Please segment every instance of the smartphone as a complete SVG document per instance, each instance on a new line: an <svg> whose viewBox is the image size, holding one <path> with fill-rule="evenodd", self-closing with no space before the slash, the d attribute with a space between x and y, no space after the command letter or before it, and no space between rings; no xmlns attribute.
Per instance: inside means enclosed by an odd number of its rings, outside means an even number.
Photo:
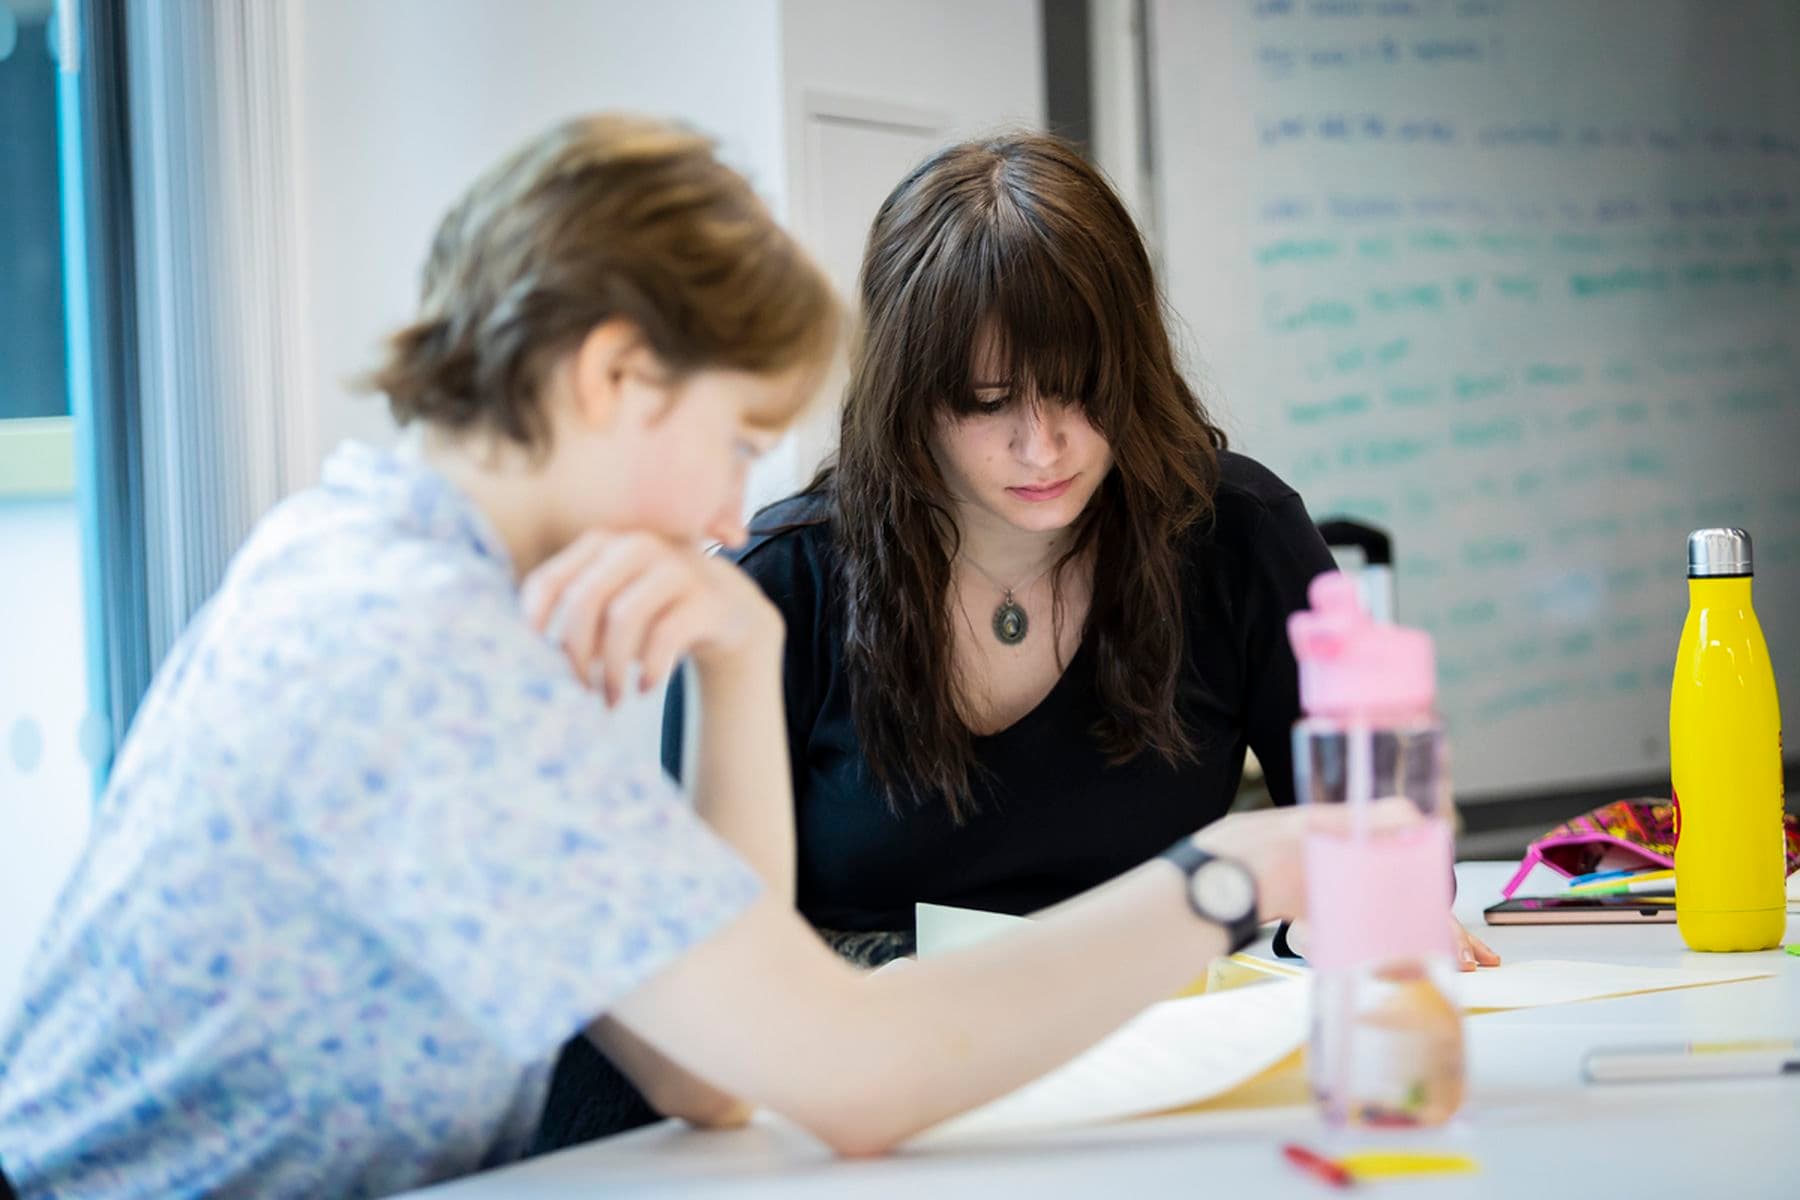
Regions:
<svg viewBox="0 0 1800 1200"><path fill-rule="evenodd" d="M1609 924L1676 923L1676 911L1672 899L1652 899L1641 896L1621 895L1565 896L1514 898L1487 908L1484 913L1485 921L1491 925L1567 924Z"/></svg>

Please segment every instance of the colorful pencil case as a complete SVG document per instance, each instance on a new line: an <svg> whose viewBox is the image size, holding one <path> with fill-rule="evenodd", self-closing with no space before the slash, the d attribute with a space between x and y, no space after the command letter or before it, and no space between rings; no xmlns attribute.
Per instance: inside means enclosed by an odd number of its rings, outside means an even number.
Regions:
<svg viewBox="0 0 1800 1200"><path fill-rule="evenodd" d="M1503 897L1510 898L1540 861L1567 878L1600 870L1672 868L1675 838L1675 810L1672 802L1653 800L1629 800L1612 802L1553 829L1531 844L1517 872L1503 889ZM1787 870L1790 875L1800 870L1800 821L1790 812L1785 817Z"/></svg>

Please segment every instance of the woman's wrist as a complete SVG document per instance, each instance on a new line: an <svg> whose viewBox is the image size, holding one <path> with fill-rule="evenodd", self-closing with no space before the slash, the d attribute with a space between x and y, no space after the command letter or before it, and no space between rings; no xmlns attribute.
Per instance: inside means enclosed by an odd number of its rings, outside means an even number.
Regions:
<svg viewBox="0 0 1800 1200"><path fill-rule="evenodd" d="M779 615L771 605L766 619L759 619L740 641L728 648L696 646L691 656L696 668L704 679L723 682L740 678L755 679L779 673L785 637L785 629Z"/></svg>

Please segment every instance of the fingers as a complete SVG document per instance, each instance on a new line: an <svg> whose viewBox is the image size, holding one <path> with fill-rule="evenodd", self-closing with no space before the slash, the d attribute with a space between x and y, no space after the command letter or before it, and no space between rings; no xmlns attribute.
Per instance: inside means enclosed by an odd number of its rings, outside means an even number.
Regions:
<svg viewBox="0 0 1800 1200"><path fill-rule="evenodd" d="M608 610L618 594L654 565L658 548L650 539L628 538L612 541L595 554L560 591L560 598L546 619L546 631L559 641L578 679L590 685Z"/></svg>
<svg viewBox="0 0 1800 1200"><path fill-rule="evenodd" d="M760 592L734 565L710 559L648 534L587 534L532 573L520 593L527 619L558 642L575 675L586 685L602 691L609 706L619 703L630 689L633 672L637 672L637 691L646 692L668 680L679 660L718 632L728 596L741 593L748 603L762 600Z"/></svg>
<svg viewBox="0 0 1800 1200"><path fill-rule="evenodd" d="M641 666L640 691L648 692L666 682L680 660L706 632L707 622L704 606L698 598L691 598L664 611L647 632L638 659Z"/></svg>
<svg viewBox="0 0 1800 1200"><path fill-rule="evenodd" d="M520 595L521 606L529 623L541 633L562 599L564 591L615 537L603 531L592 530L583 534L532 571L522 584Z"/></svg>
<svg viewBox="0 0 1800 1200"><path fill-rule="evenodd" d="M691 594L695 575L687 565L669 556L650 564L616 591L610 603L604 607L598 649L599 665L603 673L604 691L608 704L617 704L628 689L633 668L639 668L642 681L643 649L662 618Z"/></svg>
<svg viewBox="0 0 1800 1200"><path fill-rule="evenodd" d="M1478 966L1466 933L1458 934L1455 961L1458 971L1468 973L1476 971Z"/></svg>
<svg viewBox="0 0 1800 1200"><path fill-rule="evenodd" d="M1457 945L1457 965L1462 972L1473 972L1480 966L1499 966L1501 961L1500 955L1479 938L1468 931L1459 921L1451 917Z"/></svg>

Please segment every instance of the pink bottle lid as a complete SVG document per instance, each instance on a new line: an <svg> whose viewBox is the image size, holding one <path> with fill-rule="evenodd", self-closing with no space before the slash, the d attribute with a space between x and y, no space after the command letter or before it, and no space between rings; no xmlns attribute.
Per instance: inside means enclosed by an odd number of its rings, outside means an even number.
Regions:
<svg viewBox="0 0 1800 1200"><path fill-rule="evenodd" d="M1298 666L1301 707L1312 716L1354 717L1390 712L1430 710L1435 702L1435 659L1432 638L1423 631L1374 621L1363 608L1354 580L1335 570L1315 577L1308 590L1311 608L1291 614L1287 625Z"/></svg>

